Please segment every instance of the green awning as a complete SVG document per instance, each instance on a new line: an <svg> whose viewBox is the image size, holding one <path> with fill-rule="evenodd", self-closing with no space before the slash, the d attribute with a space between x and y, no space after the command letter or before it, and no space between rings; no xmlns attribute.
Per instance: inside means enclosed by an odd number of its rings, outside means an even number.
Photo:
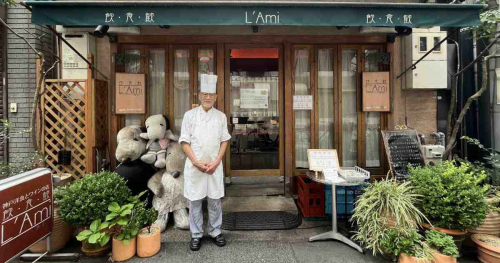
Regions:
<svg viewBox="0 0 500 263"><path fill-rule="evenodd" d="M350 3L319 1L213 1L71 1L29 1L24 4L32 8L32 22L36 24L74 26L89 26L104 25L117 26L140 25L166 25L173 26L182 25L199 26L208 25L215 26L238 25L315 26L391 26L426 27L430 26L453 27L464 27L480 24L479 13L486 5L442 4L393 3Z"/></svg>

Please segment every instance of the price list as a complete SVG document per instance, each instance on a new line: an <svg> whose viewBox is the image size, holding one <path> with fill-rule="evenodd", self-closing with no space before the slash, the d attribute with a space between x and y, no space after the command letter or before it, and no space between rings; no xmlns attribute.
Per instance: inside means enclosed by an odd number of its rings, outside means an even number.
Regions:
<svg viewBox="0 0 500 263"><path fill-rule="evenodd" d="M408 174L408 165L417 166L424 166L425 162L416 130L403 130L401 131L382 131L382 135L384 140L384 143L393 175L400 179L406 178Z"/></svg>

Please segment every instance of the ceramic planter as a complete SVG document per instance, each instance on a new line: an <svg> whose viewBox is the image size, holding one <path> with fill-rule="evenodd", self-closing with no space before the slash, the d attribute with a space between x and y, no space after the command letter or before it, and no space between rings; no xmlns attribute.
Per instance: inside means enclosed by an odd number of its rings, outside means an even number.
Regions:
<svg viewBox="0 0 500 263"><path fill-rule="evenodd" d="M64 247L67 243L71 237L73 229L58 215L59 207L54 207L53 220L53 230L50 236L50 252L52 253L57 251ZM47 249L46 240L44 240L37 243L30 248L30 252L35 253L45 253Z"/></svg>
<svg viewBox="0 0 500 263"><path fill-rule="evenodd" d="M114 236L112 242L112 257L113 261L124 261L129 259L133 257L136 253L136 237L135 237L131 239L130 240L129 244L127 245L122 241L117 240Z"/></svg>
<svg viewBox="0 0 500 263"><path fill-rule="evenodd" d="M161 236L160 227L152 226L151 229L151 233L149 233L148 228L144 228L138 233L137 238L137 255L140 257L150 257L158 253L161 247Z"/></svg>
<svg viewBox="0 0 500 263"><path fill-rule="evenodd" d="M82 247L81 249L84 254L88 257L97 257L105 255L109 251L110 247L110 245L109 243L104 246L105 247L95 248L90 248L86 247L84 243L82 243Z"/></svg>
<svg viewBox="0 0 500 263"><path fill-rule="evenodd" d="M457 259L453 257L445 255L435 252L433 253L432 254L433 258L432 263L457 263Z"/></svg>
<svg viewBox="0 0 500 263"><path fill-rule="evenodd" d="M467 232L467 231L456 230L441 228L437 227L433 227L428 224L424 223L421 223L423 227L429 230L435 230L446 234L452 236L452 237L459 252L460 252L462 245L462 244L465 239Z"/></svg>
<svg viewBox="0 0 500 263"><path fill-rule="evenodd" d="M431 261L427 259L423 258L418 258L409 256L403 253L402 252L399 256L399 263L431 263Z"/></svg>
<svg viewBox="0 0 500 263"><path fill-rule="evenodd" d="M471 236L473 241L477 246L478 250L478 259L483 263L493 263L500 262L500 238L495 236L482 234L475 234Z"/></svg>
<svg viewBox="0 0 500 263"><path fill-rule="evenodd" d="M468 231L474 234L484 234L493 235L499 237L500 237L500 212L490 211L486 216L486 217L482 225L477 228L473 230ZM488 198L487 201L490 204L494 204L495 200L494 198Z"/></svg>

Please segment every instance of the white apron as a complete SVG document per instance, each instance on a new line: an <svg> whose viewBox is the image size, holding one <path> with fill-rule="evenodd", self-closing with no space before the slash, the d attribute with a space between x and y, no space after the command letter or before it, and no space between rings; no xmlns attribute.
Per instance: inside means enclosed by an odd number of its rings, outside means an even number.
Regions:
<svg viewBox="0 0 500 263"><path fill-rule="evenodd" d="M221 123L214 109L203 116L198 112L196 113L193 131L192 141L190 145L196 159L202 162L209 163L215 161L219 153L222 134ZM185 164L185 168L184 177L185 181L184 186L184 194L187 199L193 201L202 199L208 196L210 199L219 199L224 196L223 166L221 162L214 173L210 175L202 172L197 169L188 158ZM204 110L200 107L198 110Z"/></svg>

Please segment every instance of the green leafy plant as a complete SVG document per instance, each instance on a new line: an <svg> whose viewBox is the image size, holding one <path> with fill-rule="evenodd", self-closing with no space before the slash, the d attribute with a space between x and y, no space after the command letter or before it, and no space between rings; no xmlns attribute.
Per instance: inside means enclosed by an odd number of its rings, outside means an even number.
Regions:
<svg viewBox="0 0 500 263"><path fill-rule="evenodd" d="M477 161L469 163L472 170L476 172L476 173L482 170L485 172L488 178L487 183L494 185L500 185L500 157L495 150L490 148L486 148L478 139L471 138L466 136L462 136L461 139L466 141L469 144L476 146L485 156L482 159L485 161Z"/></svg>
<svg viewBox="0 0 500 263"><path fill-rule="evenodd" d="M156 220L158 216L158 212L153 208L149 208L151 209L146 210L145 219L144 218L144 223L147 227L148 228L148 232L151 233L151 227L152 225Z"/></svg>
<svg viewBox="0 0 500 263"><path fill-rule="evenodd" d="M429 230L425 232L426 237L426 241L430 248L435 250L439 252L441 254L449 256L456 258L459 256L458 250L452 237L444 233L433 230Z"/></svg>
<svg viewBox="0 0 500 263"><path fill-rule="evenodd" d="M76 238L79 241L83 242L84 246L88 248L95 248L104 247L108 243L110 239L110 235L103 231L109 227L109 222L103 222L99 219L93 221L88 230L81 231Z"/></svg>
<svg viewBox="0 0 500 263"><path fill-rule="evenodd" d="M386 234L381 240L381 243L386 251L395 261L398 257L402 253L412 257L427 259L432 259L432 256L428 247L425 243L422 242L422 236L417 232L415 228L409 229L394 228L385 230Z"/></svg>
<svg viewBox="0 0 500 263"><path fill-rule="evenodd" d="M393 179L385 179L368 185L356 203L351 221L355 222L357 226L355 234L353 238L358 241L367 249L372 250L373 254L384 253L383 246L380 241L388 237L387 229L395 227L408 234L416 228L416 224L422 223L426 218L415 205L422 196L414 193L415 189L408 182L399 184ZM392 224L388 221L392 221Z"/></svg>
<svg viewBox="0 0 500 263"><path fill-rule="evenodd" d="M464 230L477 228L485 219L487 210L486 195L489 187L479 185L487 177L483 171L478 174L472 173L469 164L463 162L457 163L454 161L446 161L443 165L439 166L415 167L410 167L410 174L409 179L416 189L416 193L420 194L422 198L418 205L420 209L430 221L434 225L442 228Z"/></svg>
<svg viewBox="0 0 500 263"><path fill-rule="evenodd" d="M60 192L61 199L59 200L60 208L59 213L62 219L72 226L79 227L88 226L96 219L104 220L108 212L108 207L110 203L115 202L120 205L124 204L129 198L131 193L123 179L118 174L110 172L102 172L95 174L88 174L81 179L76 181L72 184L61 188Z"/></svg>

